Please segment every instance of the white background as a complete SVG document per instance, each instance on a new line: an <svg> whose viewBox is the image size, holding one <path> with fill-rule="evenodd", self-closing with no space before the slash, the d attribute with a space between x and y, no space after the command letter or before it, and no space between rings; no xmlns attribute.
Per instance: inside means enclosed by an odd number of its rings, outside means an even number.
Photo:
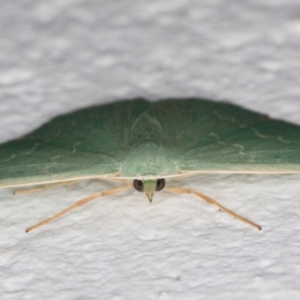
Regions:
<svg viewBox="0 0 300 300"><path fill-rule="evenodd" d="M12 196L12 190L6 189L0 191L0 287L1 299L211 299L300 299L300 205L300 175L263 176L259 175L203 175L182 181L178 181L178 185L193 188L209 195L229 207L263 226L263 231L258 231L194 197L157 193L151 206L143 194L134 191L99 199L50 224L30 233L24 233L25 228L57 212L85 196L118 185L114 183L91 181L24 196ZM300 5L298 0L198 1L177 0L155 1L128 0L118 1L57 0L47 1L19 1L1 0L0 8L0 141L4 142L30 132L54 116L95 104L139 97L155 100L170 97L202 97L219 101L224 100L295 123L300 125Z"/></svg>

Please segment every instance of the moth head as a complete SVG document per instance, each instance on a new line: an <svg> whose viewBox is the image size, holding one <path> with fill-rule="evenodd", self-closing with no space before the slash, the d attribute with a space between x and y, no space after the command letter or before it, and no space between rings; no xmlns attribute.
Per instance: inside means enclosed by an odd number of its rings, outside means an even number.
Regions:
<svg viewBox="0 0 300 300"><path fill-rule="evenodd" d="M136 180L138 179L134 180L133 185L136 190L140 192L145 192L151 204L153 196L155 192L160 191L165 187L165 181L164 179L150 180Z"/></svg>

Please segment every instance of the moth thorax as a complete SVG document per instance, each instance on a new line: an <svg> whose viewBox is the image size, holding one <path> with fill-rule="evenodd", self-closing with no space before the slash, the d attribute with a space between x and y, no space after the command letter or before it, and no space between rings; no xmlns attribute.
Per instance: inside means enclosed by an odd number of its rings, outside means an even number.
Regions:
<svg viewBox="0 0 300 300"><path fill-rule="evenodd" d="M150 141L146 141L132 148L128 152L125 158L121 172L122 176L135 176L139 175L143 176L150 175L156 176L172 174L177 173L177 169L174 163L173 155L161 145Z"/></svg>

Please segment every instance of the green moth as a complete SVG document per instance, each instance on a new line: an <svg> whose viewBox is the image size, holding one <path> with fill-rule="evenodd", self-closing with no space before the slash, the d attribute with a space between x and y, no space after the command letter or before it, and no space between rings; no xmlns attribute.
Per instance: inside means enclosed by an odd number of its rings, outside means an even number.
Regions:
<svg viewBox="0 0 300 300"><path fill-rule="evenodd" d="M0 188L39 185L45 185L41 187L27 190L35 191L89 179L99 179L108 180L116 178L130 183L114 189L97 193L81 200L59 213L27 229L29 231L53 220L73 209L101 196L117 193L130 188L145 192L150 202L154 193L162 190L173 193L192 194L218 207L239 219L259 229L259 225L235 213L208 196L195 191L179 187L168 187L166 181L174 177L187 176L202 173L300 173L300 127L286 122L271 119L265 115L258 114L228 103L218 103L200 99L172 99L155 102L149 102L142 99L138 99L99 106L84 109L58 117L22 138L2 144L0 148Z"/></svg>

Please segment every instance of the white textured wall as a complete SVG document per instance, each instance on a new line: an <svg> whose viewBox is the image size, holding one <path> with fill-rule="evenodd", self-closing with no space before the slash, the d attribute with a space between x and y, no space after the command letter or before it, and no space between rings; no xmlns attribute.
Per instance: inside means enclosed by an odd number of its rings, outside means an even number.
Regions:
<svg viewBox="0 0 300 300"><path fill-rule="evenodd" d="M64 0L40 1L19 1L1 0L0 8L0 141L4 142L29 132L54 116L94 104L141 96L151 99L193 96L229 101L300 125L300 5L298 0L228 0L190 0L143 1L137 0L109 1ZM158 193L151 206L143 195L135 192L99 199L53 223L26 235L24 229L89 194L116 185L104 182L84 182L71 188L65 187L30 195L12 196L10 190L0 190L0 287L1 299L157 299L300 299L300 293L300 183L300 175L262 176L226 176L208 175L182 181L182 185L197 189L262 225L265 229L259 232L196 198Z"/></svg>

